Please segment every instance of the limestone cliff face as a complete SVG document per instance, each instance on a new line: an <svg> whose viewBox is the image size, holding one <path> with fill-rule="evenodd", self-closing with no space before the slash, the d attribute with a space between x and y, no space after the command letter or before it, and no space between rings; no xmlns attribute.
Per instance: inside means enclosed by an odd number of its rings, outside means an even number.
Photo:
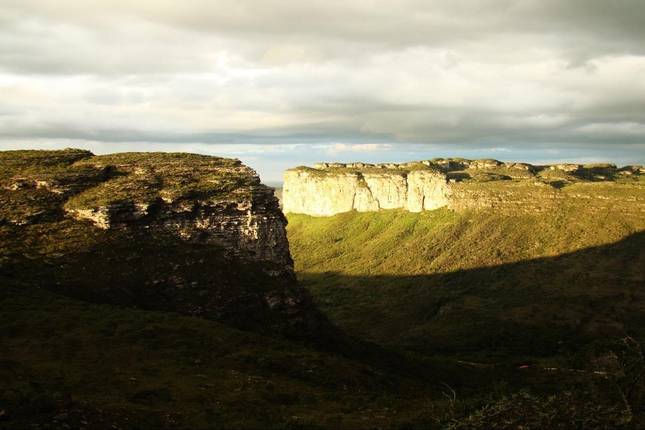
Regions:
<svg viewBox="0 0 645 430"><path fill-rule="evenodd" d="M408 177L407 204L404 208L412 212L419 212L423 210L430 210L445 206L449 203L450 190L447 185L447 180L445 174L430 170L416 170L409 172Z"/></svg>
<svg viewBox="0 0 645 430"><path fill-rule="evenodd" d="M282 201L284 213L300 213L315 216L328 216L353 210L365 212L387 209L400 209L417 212L445 207L455 210L491 208L516 211L545 211L570 199L594 199L594 206L600 209L612 207L612 200L621 199L635 202L628 208L635 212L645 212L645 194L638 177L645 172L642 166L628 166L621 168L608 164L579 165L575 164L562 164L539 166L523 163L505 163L495 160L436 159L402 164L332 163L318 163L313 168L299 167L285 172ZM602 198L602 186L610 185L616 190L621 187L621 192L607 192L607 198Z"/></svg>
<svg viewBox="0 0 645 430"><path fill-rule="evenodd" d="M326 216L353 210L364 212L401 208L414 212L437 208L446 204L449 193L446 176L440 172L429 170L378 172L346 172L323 174L313 169L297 169L286 172L283 193L283 209L285 213L302 213L318 216Z"/></svg>
<svg viewBox="0 0 645 430"><path fill-rule="evenodd" d="M92 157L76 164L97 169L109 169L122 175L114 179L103 182L73 197L65 203L64 209L68 215L80 220L88 220L101 229L114 229L135 225L167 232L188 241L217 245L227 253L251 261L270 263L291 271L292 265L285 230L286 222L272 190L261 183L255 171L238 161L213 157L164 154L150 157L150 161L144 156L123 160L125 156L117 155ZM130 193L124 194L121 186L132 187Z"/></svg>
<svg viewBox="0 0 645 430"><path fill-rule="evenodd" d="M254 171L237 160L188 154L136 153L95 156L87 151L67 150L63 151L0 151L0 278L4 275L65 293L93 300L182 312L230 322L243 327L251 326L265 328L277 325L311 324L310 300L295 278L285 230L286 220L271 189L262 184Z"/></svg>

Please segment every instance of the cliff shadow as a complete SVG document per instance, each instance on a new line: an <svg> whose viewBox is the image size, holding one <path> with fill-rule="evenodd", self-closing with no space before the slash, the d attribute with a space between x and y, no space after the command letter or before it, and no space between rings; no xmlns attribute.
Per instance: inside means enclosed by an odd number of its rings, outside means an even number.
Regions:
<svg viewBox="0 0 645 430"><path fill-rule="evenodd" d="M6 295L25 294L34 289L44 289L54 293L88 302L166 312L171 312L213 320L245 331L290 341L306 347L341 355L398 373L420 373L420 367L379 346L350 337L329 321L313 302L307 291L299 286L293 273L276 271L276 267L229 256L219 246L182 240L170 234L153 234L135 229L101 230L87 227L80 223L68 221L78 234L54 235L48 230L35 240L54 243L60 240L78 242L78 246L65 246L65 250L75 248L74 252L57 252L61 243L52 244L52 249L43 247L33 253L13 252L6 246L0 259L0 300Z"/></svg>
<svg viewBox="0 0 645 430"><path fill-rule="evenodd" d="M383 345L429 354L452 355L492 362L511 359L522 360L537 357L562 356L577 357L583 349L603 340L631 336L645 340L645 231L631 235L618 242L551 257L547 257L494 266L423 275L396 275L354 276L336 272L313 273L301 272L298 276L303 285L311 291L315 301L331 320L352 335Z"/></svg>

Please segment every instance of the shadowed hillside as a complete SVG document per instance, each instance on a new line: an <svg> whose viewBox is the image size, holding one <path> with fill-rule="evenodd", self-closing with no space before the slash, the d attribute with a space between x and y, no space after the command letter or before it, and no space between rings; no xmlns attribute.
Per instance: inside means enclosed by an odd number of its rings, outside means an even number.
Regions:
<svg viewBox="0 0 645 430"><path fill-rule="evenodd" d="M315 330L324 320L311 306L306 293L295 282L285 229L286 222L271 189L260 183L256 173L238 160L181 153L125 153L96 156L85 150L69 149L60 151L0 151L0 275L88 300L160 310L167 310L219 320L243 328L296 335Z"/></svg>
<svg viewBox="0 0 645 430"><path fill-rule="evenodd" d="M538 215L501 216L491 211L457 214L444 210L415 214L393 211L374 213L350 213L327 218L290 215L289 237L298 277L314 296L316 302L335 322L354 335L384 344L431 354L451 354L489 362L535 356L566 358L582 345L607 336L640 335L642 326L643 292L645 280L645 242L642 219L609 213L596 214L564 207L550 216Z"/></svg>
<svg viewBox="0 0 645 430"><path fill-rule="evenodd" d="M349 213L326 218L290 215L289 238L299 280L311 292L317 305L337 324L352 335L435 362L452 363L498 376L498 384L493 389L505 393L519 389L535 390L545 383L582 401L575 407L562 398L538 406L525 391L502 397L454 424L456 428L589 428L642 427L643 401L643 354L641 346L645 341L645 220L613 208L598 212L583 205L564 205L549 214L502 214L492 211L457 213L445 210L411 214L400 211L384 211L376 213ZM615 402L615 394L624 399L610 408L621 417L609 425L592 421L604 413L583 410L596 402ZM557 415L559 407L568 410L552 421L544 419L546 409ZM597 390L601 393L593 400L576 397ZM572 375L588 382L570 384Z"/></svg>
<svg viewBox="0 0 645 430"><path fill-rule="evenodd" d="M630 336L645 340L645 232L639 232L613 244L589 248L571 253L488 267L425 275L396 276L392 275L354 276L336 272L300 273L303 284L314 291L318 303L341 325L355 335L388 345L412 349L429 354L448 354L490 361L528 357L570 357L578 353L584 345L606 338L618 338Z"/></svg>
<svg viewBox="0 0 645 430"><path fill-rule="evenodd" d="M354 358L313 350L297 343L243 331L211 320L182 316L172 312L156 312L89 303L25 285L4 282L0 294L0 379L0 428L62 428L122 429L141 428L412 428L491 429L503 423L537 430L558 424L559 428L576 428L579 421L589 423L585 428L638 428L641 387L633 378L643 367L630 350L610 362L612 374L600 377L588 371L549 371L536 366L526 369L500 365L484 367L445 357L410 357L386 364L372 365L368 356ZM622 354L623 346L615 342L601 351Z"/></svg>

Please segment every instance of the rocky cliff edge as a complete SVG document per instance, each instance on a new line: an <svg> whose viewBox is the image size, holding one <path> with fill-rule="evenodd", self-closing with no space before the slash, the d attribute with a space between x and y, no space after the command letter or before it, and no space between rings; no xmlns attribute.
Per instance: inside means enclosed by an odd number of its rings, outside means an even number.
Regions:
<svg viewBox="0 0 645 430"><path fill-rule="evenodd" d="M243 327L290 326L309 323L309 298L296 283L285 230L286 220L271 189L263 185L254 171L237 160L191 154L151 153L126 153L96 156L87 151L71 149L60 151L0 151L0 278L14 284L35 285L91 300L181 312L230 322Z"/></svg>

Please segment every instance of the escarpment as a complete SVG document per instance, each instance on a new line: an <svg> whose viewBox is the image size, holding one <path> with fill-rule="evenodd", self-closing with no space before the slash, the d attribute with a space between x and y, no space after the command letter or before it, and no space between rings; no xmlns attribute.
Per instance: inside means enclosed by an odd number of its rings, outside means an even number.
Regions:
<svg viewBox="0 0 645 430"><path fill-rule="evenodd" d="M431 209L445 205L449 191L443 174L428 170L417 170L408 172L401 170L378 172L344 171L319 171L312 169L294 169L286 172L283 193L283 207L285 212L303 213L318 216L326 216L353 210L364 212L401 208L414 212Z"/></svg>
<svg viewBox="0 0 645 430"><path fill-rule="evenodd" d="M417 212L445 207L455 210L493 208L500 211L527 212L546 211L573 201L592 201L595 211L620 207L621 211L640 214L645 212L645 169L641 166L627 166L619 168L611 164L571 164L533 165L526 163L505 163L495 160L435 159L401 164L333 163L320 163L311 167L299 167L285 171L282 201L284 213L298 213L316 216L327 216L350 211L368 212L386 209L400 209Z"/></svg>
<svg viewBox="0 0 645 430"><path fill-rule="evenodd" d="M49 289L95 301L138 306L151 309L168 310L225 321L243 327L295 329L316 323L308 297L296 282L285 230L286 220L271 189L262 184L254 171L237 160L189 154L152 153L129 153L95 156L88 151L66 150L62 151L9 151L0 153L0 276L16 284L36 284Z"/></svg>

